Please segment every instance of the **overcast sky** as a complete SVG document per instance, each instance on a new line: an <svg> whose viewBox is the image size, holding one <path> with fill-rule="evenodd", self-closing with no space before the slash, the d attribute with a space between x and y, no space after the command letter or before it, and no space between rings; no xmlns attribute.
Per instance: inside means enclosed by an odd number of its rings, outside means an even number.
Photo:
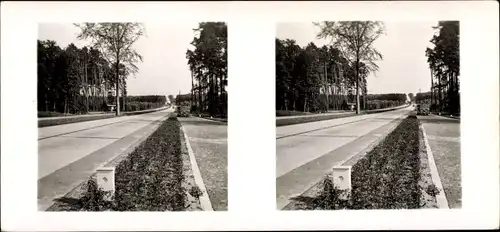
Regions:
<svg viewBox="0 0 500 232"><path fill-rule="evenodd" d="M379 69L376 75L371 74L368 78L368 93L417 93L420 89L425 92L430 90L430 72L425 54L426 47L432 47L429 41L434 33L432 26L436 26L438 22L384 22L386 29L386 35L382 35L373 45L383 54L383 60L377 62ZM277 26L277 37L280 39L295 39L300 46L304 46L313 41L318 47L328 43L330 41L316 39L316 35L320 30L311 23L300 23L279 23Z"/></svg>
<svg viewBox="0 0 500 232"><path fill-rule="evenodd" d="M179 92L188 93L191 86L190 73L185 56L186 50L193 47L190 44L194 36L193 29L197 27L197 21L179 24L145 24L147 36L138 40L134 46L139 53L144 56L144 61L138 64L139 72L135 77L129 77L127 87L130 95L141 95L154 94L167 95L171 94L175 95ZM368 93L405 93L423 91L428 91L430 87L430 71L426 62L425 51L426 47L431 46L429 41L433 34L432 26L436 26L437 22L385 22L386 28L386 35L384 35L375 42L375 47L383 54L384 60L377 62L380 68L376 75L371 74L368 78ZM318 29L311 23L278 23L277 28L277 37L281 39L289 38L296 40L299 45L303 46L312 41L320 47L329 41L315 39ZM90 44L85 41L79 41L76 37L80 30L71 24L39 24L39 39L44 40L48 39L55 40L59 46L64 48L70 43L74 43L79 47Z"/></svg>
<svg viewBox="0 0 500 232"><path fill-rule="evenodd" d="M191 80L189 68L187 64L186 51L192 48L190 44L194 37L193 29L197 28L198 22L191 23L159 24L145 24L147 36L139 39L133 47L144 57L143 62L138 64L139 71L135 78L129 77L127 83L128 95L149 95L154 94L163 95L167 95L171 94L175 96L180 91L187 94L191 88ZM73 43L79 47L90 44L88 41L80 41L76 38L79 31L80 30L71 24L61 24L48 23L39 25L38 38L42 40L50 39L56 41L60 47L65 48L68 44Z"/></svg>

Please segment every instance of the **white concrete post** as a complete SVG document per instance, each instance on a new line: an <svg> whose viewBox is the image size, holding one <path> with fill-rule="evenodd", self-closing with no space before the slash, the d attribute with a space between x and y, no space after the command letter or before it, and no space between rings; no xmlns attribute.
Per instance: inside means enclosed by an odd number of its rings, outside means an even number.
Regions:
<svg viewBox="0 0 500 232"><path fill-rule="evenodd" d="M115 191L115 168L113 167L102 167L97 170L97 185L98 189L99 189L106 192L110 192L112 194L107 194L104 199L109 201L113 199Z"/></svg>
<svg viewBox="0 0 500 232"><path fill-rule="evenodd" d="M345 194L338 196L342 199L347 199L347 194L350 194L352 188L351 183L351 166L335 166L337 167L333 167L332 180L334 186L341 190L345 190Z"/></svg>

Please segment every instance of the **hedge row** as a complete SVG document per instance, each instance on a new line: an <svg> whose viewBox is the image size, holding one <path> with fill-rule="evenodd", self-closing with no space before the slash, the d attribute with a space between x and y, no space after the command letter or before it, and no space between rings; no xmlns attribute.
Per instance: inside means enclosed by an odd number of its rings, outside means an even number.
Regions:
<svg viewBox="0 0 500 232"><path fill-rule="evenodd" d="M298 116L305 115L309 115L312 114L308 112L296 111L279 110L278 110L276 110L276 116Z"/></svg>
<svg viewBox="0 0 500 232"><path fill-rule="evenodd" d="M140 111L144 110L153 109L161 107L165 105L165 103L161 103L143 102L129 102L127 101L125 105L124 111L130 112L131 111Z"/></svg>
<svg viewBox="0 0 500 232"><path fill-rule="evenodd" d="M184 211L186 195L182 183L184 178L183 173L183 163L181 151L180 122L173 118L169 118L124 160L117 165L115 177L116 189L114 201L112 203L103 201L103 191L98 191L93 180L89 181L90 187L81 199L79 199L79 203L84 211Z"/></svg>
<svg viewBox="0 0 500 232"><path fill-rule="evenodd" d="M345 201L338 196L347 193L334 187L331 178L324 179L321 193L311 201L309 208L324 210L355 209L412 209L421 208L421 190L419 184L420 177L419 132L419 122L415 115L406 118L379 144L352 167L352 191L348 195L350 199Z"/></svg>
<svg viewBox="0 0 500 232"><path fill-rule="evenodd" d="M141 102L154 103L158 104L165 105L166 101L166 96L162 95L144 95L142 96L127 96L126 98L127 102Z"/></svg>
<svg viewBox="0 0 500 232"><path fill-rule="evenodd" d="M400 106L400 105L405 102L383 100L371 100L373 101L368 101L366 104L366 109L368 110L372 110L388 108Z"/></svg>

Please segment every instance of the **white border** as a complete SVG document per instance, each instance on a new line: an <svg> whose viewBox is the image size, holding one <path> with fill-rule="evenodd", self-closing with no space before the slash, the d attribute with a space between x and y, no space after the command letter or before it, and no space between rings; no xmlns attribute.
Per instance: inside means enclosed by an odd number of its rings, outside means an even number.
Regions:
<svg viewBox="0 0 500 232"><path fill-rule="evenodd" d="M499 222L499 147L498 50L498 3L494 1L466 1L352 2L96 2L2 2L1 13L1 128L2 134L1 191L1 224L3 230L53 231L88 230L226 230L357 229L451 229L498 228ZM217 21L228 21L229 31L228 60L231 91L229 98L228 147L228 208L228 212L170 213L38 213L36 206L37 150L36 97L36 43L38 22L127 21L176 23L182 21ZM462 170L463 202L461 210L356 211L314 212L280 212L275 210L275 198L274 51L275 26L277 22L307 22L319 20L361 20L418 21L460 20L461 31L462 151Z"/></svg>

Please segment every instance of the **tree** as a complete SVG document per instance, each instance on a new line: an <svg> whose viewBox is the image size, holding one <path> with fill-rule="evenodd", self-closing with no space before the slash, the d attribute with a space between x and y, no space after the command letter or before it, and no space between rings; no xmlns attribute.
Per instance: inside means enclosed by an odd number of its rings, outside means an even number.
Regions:
<svg viewBox="0 0 500 232"><path fill-rule="evenodd" d="M207 112L212 116L219 115L223 117L227 117L227 93L225 89L227 85L227 25L222 22L203 22L198 25L198 28L194 29L195 35L191 44L195 50L188 49L186 56L191 73L192 85L191 95L193 105L191 111L195 110L199 112ZM198 99L198 103L193 102L197 91Z"/></svg>
<svg viewBox="0 0 500 232"><path fill-rule="evenodd" d="M115 64L115 73L116 83L115 87L116 91L116 115L120 115L120 104L119 99L120 79L119 81L120 64L124 64L126 69L129 73L134 74L138 72L137 62L142 62L142 56L133 49L132 46L139 38L145 34L145 29L142 23L84 23L74 25L81 29L78 39L91 39L93 46L100 50L108 62Z"/></svg>
<svg viewBox="0 0 500 232"><path fill-rule="evenodd" d="M327 22L313 23L321 29L317 36L319 38L330 38L333 46L339 49L344 57L354 66L356 87L356 113L360 114L360 64L361 62L365 63L367 72L375 72L378 70L378 66L375 61L383 59L382 54L373 47L373 43L383 34L385 33L384 24L378 21L349 21L331 22L325 21Z"/></svg>
<svg viewBox="0 0 500 232"><path fill-rule="evenodd" d="M168 99L170 103L170 104L174 104L175 102L175 97L172 95L168 95Z"/></svg>
<svg viewBox="0 0 500 232"><path fill-rule="evenodd" d="M352 68L337 48L330 46L317 47L314 43L309 43L306 47L302 48L296 44L294 40L288 39L282 40L276 38L276 110L313 112L323 110L336 109L343 109L347 106L349 91L354 85L354 72ZM364 94L366 92L365 71L361 63L360 73Z"/></svg>
<svg viewBox="0 0 500 232"><path fill-rule="evenodd" d="M436 27L433 27L436 33L429 42L434 43L434 48L427 48L425 52L431 73L431 101L434 108L440 111L447 111L453 114L460 113L459 77L460 73L459 52L459 21L440 21ZM435 99L435 93L437 89L438 99Z"/></svg>
<svg viewBox="0 0 500 232"><path fill-rule="evenodd" d="M414 102L415 98L414 100L415 96L413 93L408 93L408 97L411 102Z"/></svg>

